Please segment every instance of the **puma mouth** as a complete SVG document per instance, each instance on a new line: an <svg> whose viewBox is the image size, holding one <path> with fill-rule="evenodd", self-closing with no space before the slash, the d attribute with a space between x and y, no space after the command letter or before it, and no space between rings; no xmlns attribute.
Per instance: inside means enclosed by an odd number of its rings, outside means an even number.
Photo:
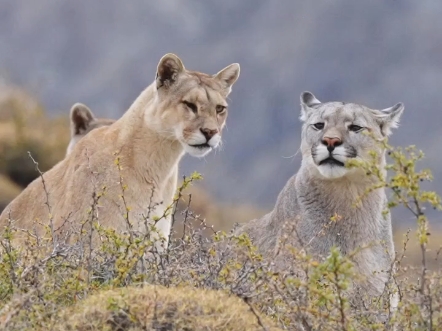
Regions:
<svg viewBox="0 0 442 331"><path fill-rule="evenodd" d="M211 148L211 146L207 143L202 143L204 144L189 145L189 146L200 149Z"/></svg>
<svg viewBox="0 0 442 331"><path fill-rule="evenodd" d="M344 163L340 161L339 161L332 157L329 157L319 162L319 165L323 165L338 166L344 166Z"/></svg>

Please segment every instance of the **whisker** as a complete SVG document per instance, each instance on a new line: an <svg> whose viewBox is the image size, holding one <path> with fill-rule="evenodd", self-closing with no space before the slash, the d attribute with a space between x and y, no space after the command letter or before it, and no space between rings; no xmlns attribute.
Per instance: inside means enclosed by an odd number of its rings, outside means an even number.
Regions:
<svg viewBox="0 0 442 331"><path fill-rule="evenodd" d="M299 153L300 149L299 147L298 150L295 152L296 153L290 156L286 156L288 157L285 156L282 156L282 158L286 158L286 159L295 157L298 153Z"/></svg>

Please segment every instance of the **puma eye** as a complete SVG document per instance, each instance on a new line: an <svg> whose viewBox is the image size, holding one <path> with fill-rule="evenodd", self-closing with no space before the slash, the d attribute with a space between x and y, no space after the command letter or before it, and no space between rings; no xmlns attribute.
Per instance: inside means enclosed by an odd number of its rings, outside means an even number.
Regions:
<svg viewBox="0 0 442 331"><path fill-rule="evenodd" d="M361 131L363 128L363 127L356 125L350 125L348 128L350 131L357 132Z"/></svg>
<svg viewBox="0 0 442 331"><path fill-rule="evenodd" d="M320 122L313 124L314 128L318 130L322 130L324 128L324 124L323 122Z"/></svg>
<svg viewBox="0 0 442 331"><path fill-rule="evenodd" d="M183 105L184 104L195 113L197 113L197 106L193 103L186 101L182 101Z"/></svg>
<svg viewBox="0 0 442 331"><path fill-rule="evenodd" d="M216 113L219 114L223 112L225 112L223 111L227 108L226 107L221 105L217 105L216 108Z"/></svg>

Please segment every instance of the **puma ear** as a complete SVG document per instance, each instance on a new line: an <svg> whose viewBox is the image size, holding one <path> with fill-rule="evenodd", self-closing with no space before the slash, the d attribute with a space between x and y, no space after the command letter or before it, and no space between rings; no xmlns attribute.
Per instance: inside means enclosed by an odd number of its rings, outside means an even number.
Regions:
<svg viewBox="0 0 442 331"><path fill-rule="evenodd" d="M404 110L404 103L398 103L393 106L379 111L375 113L376 119L380 126L382 134L385 136L391 135L391 129L397 128L399 124L399 120Z"/></svg>
<svg viewBox="0 0 442 331"><path fill-rule="evenodd" d="M233 63L223 69L213 76L217 79L222 82L222 83L228 91L229 94L231 90L231 88L238 78L240 73L240 65L237 63Z"/></svg>
<svg viewBox="0 0 442 331"><path fill-rule="evenodd" d="M185 70L184 66L182 62L179 57L172 53L168 53L162 57L157 67L156 79L157 89L161 88L163 86L168 87L173 84L176 80L179 74Z"/></svg>
<svg viewBox="0 0 442 331"><path fill-rule="evenodd" d="M303 122L304 121L308 118L310 112L314 106L321 104L321 102L310 92L306 91L302 93L301 94L300 98L301 106L301 114L300 118Z"/></svg>
<svg viewBox="0 0 442 331"><path fill-rule="evenodd" d="M86 130L89 125L95 118L95 117L91 110L85 105L81 103L75 103L72 107L70 111L70 120L71 134L71 138L76 135Z"/></svg>

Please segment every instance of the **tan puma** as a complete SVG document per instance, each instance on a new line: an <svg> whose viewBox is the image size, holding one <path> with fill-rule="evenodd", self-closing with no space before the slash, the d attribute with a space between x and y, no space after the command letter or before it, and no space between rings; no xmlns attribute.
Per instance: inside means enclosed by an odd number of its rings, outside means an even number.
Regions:
<svg viewBox="0 0 442 331"><path fill-rule="evenodd" d="M66 158L45 174L30 184L0 215L0 226L4 226L10 216L18 228L32 229L36 220L47 225L51 218L54 229L63 230L65 224L78 224L94 216L104 226L122 231L127 229L127 221L136 230L144 230L146 225L151 223L155 216L160 217L172 200L177 184L178 164L185 152L197 157L202 157L218 146L227 115L227 97L240 72L239 64L231 64L213 76L185 69L181 60L175 54L166 54L159 62L155 81L145 89L121 118L111 125L94 129L81 139ZM157 222L156 227L167 241L171 226L170 218L166 217ZM49 210L46 204L45 189L48 193ZM98 205L93 203L99 198Z"/></svg>
<svg viewBox="0 0 442 331"><path fill-rule="evenodd" d="M71 138L67 149L66 156L72 152L73 148L78 142L84 136L94 129L104 126L112 125L115 121L114 119L100 118L96 118L92 111L85 105L81 103L77 103L72 106L70 113L70 126Z"/></svg>

